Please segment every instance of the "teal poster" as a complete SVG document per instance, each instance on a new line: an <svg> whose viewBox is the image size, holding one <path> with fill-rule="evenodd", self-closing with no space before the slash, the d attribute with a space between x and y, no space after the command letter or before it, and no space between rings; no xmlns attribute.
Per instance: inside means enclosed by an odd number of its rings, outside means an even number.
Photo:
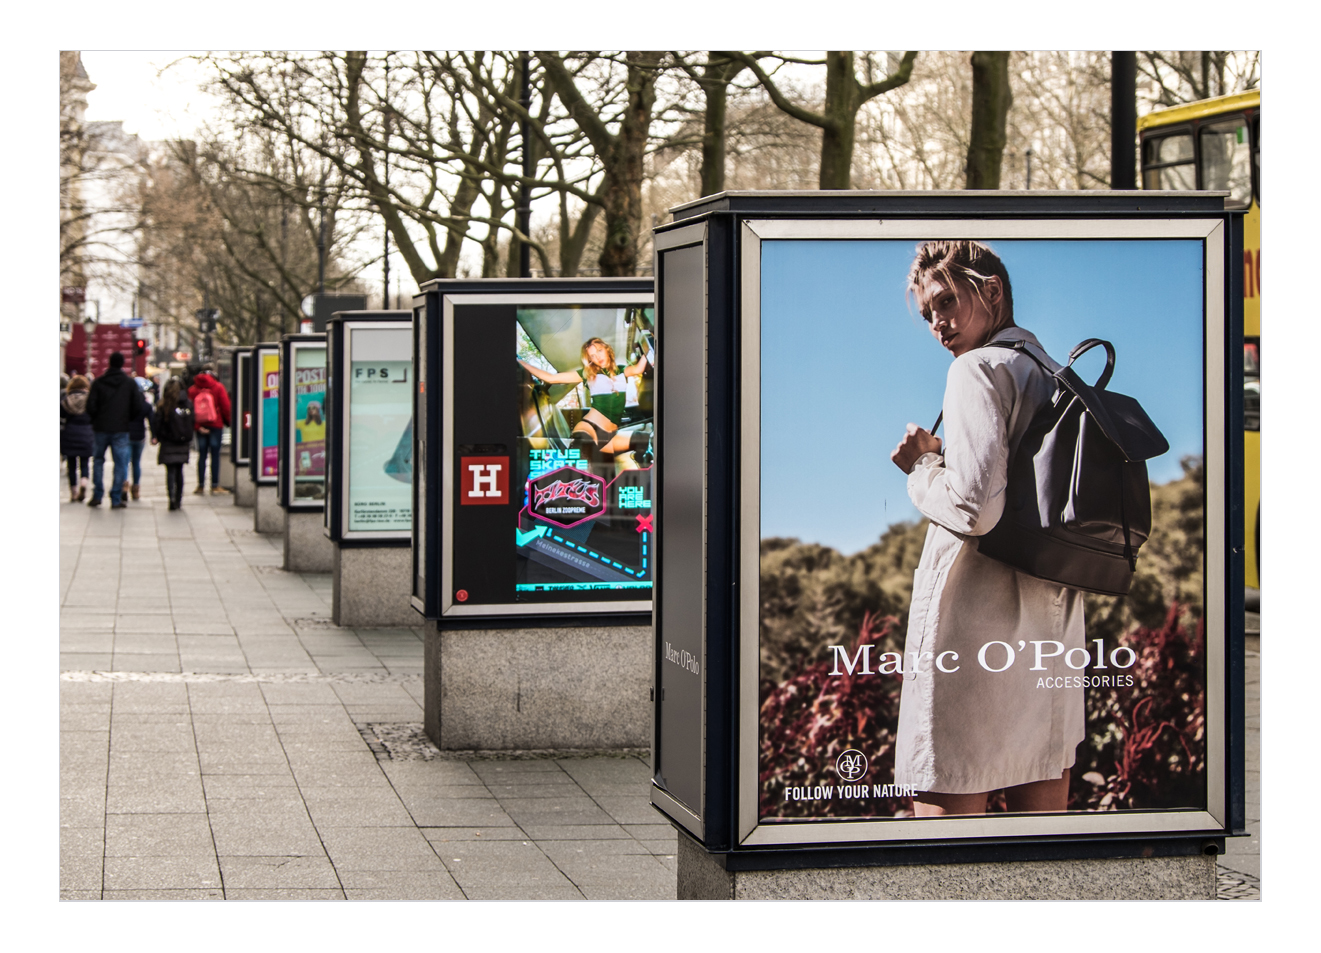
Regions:
<svg viewBox="0 0 1321 953"><path fill-rule="evenodd" d="M346 528L349 532L411 531L412 524L412 331L405 328L355 328L351 332L349 377L347 489L348 505Z"/></svg>

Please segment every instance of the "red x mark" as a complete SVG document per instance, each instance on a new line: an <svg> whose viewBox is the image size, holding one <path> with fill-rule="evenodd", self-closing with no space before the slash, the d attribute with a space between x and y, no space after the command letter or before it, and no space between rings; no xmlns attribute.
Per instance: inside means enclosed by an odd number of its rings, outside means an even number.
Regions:
<svg viewBox="0 0 1321 953"><path fill-rule="evenodd" d="M635 517L638 524L635 531L640 533L649 531L654 532L652 522L654 518L654 514L648 515L639 515Z"/></svg>

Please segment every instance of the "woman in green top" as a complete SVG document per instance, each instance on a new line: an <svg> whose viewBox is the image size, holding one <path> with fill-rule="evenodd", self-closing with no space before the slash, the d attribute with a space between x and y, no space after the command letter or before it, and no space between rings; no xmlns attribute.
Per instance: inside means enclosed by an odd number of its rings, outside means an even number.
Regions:
<svg viewBox="0 0 1321 953"><path fill-rule="evenodd" d="M630 439L628 435L618 433L626 402L627 378L642 375L649 360L645 355L630 367L617 365L613 348L598 336L583 343L581 355L582 367L577 370L551 373L520 359L519 364L540 381L553 384L587 384L589 408L572 432L587 438L601 453L618 454L629 450Z"/></svg>

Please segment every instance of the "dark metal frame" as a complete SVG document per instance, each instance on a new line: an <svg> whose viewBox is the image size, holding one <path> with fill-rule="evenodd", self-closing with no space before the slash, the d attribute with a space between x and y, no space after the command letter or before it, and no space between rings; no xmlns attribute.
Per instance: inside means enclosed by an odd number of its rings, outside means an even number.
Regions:
<svg viewBox="0 0 1321 953"><path fill-rule="evenodd" d="M325 335L327 346L327 403L328 407L326 488L325 499L325 533L333 542L350 546L361 543L372 545L410 545L411 531L346 531L348 498L347 494L349 409L349 375L353 359L351 348L353 330L383 324L412 326L412 311L337 311L327 323Z"/></svg>
<svg viewBox="0 0 1321 953"><path fill-rule="evenodd" d="M445 523L443 489L447 482L443 467L445 436L444 318L447 300L462 296L467 304L478 304L471 296L490 298L495 303L507 302L510 296L568 305L578 303L576 296L651 294L654 287L649 279L576 278L572 279L439 279L426 283L413 299L415 376L414 439L413 575L410 602L426 619L443 620L446 628L476 628L499 624L533 627L584 625L640 625L649 623L652 612L614 608L604 603L601 608L552 604L522 607L512 612L501 606L482 607L482 612L447 613L442 588Z"/></svg>
<svg viewBox="0 0 1321 953"><path fill-rule="evenodd" d="M653 804L729 869L905 864L1063 857L1171 855L1222 851L1224 838L1245 831L1244 796L1242 332L1242 212L1223 208L1226 193L821 193L725 193L677 208L673 224L656 229L656 275L663 286L667 253L690 244L695 225L703 227L706 354L706 427L703 651L702 802L694 812L670 796L659 779L653 781ZM1179 831L1140 812L1125 812L1117 826L1046 823L1040 818L996 818L993 827L972 819L889 823L910 825L897 841L872 822L796 824L817 832L766 838L755 837L757 718L755 657L757 593L739 559L746 552L754 584L758 551L749 547L743 494L756 483L759 445L748 422L758 400L759 346L746 319L751 307L759 316L759 282L752 264L760 237L789 237L816 222L838 239L901 237L892 227L903 220L923 220L925 233L975 236L988 225L1032 221L1059 232L1072 219L1144 228L1161 221L1177 223L1191 238L1202 222L1217 237L1206 244L1208 288L1223 287L1221 340L1207 340L1207 463L1218 453L1224 464L1217 491L1214 474L1208 474L1208 501L1221 500L1218 512L1207 509L1208 625L1219 622L1221 655L1208 652L1208 721L1215 719L1208 750L1209 802L1221 808ZM668 390L658 381L659 477L654 491L658 526L666 522L666 466L678 466L674 451L666 452L664 426ZM655 684L663 689L666 591L664 542L657 555ZM653 767L666 764L662 691L654 699ZM669 322L669 340L677 333L661 291L656 320ZM673 541L673 533L662 529L658 538Z"/></svg>
<svg viewBox="0 0 1321 953"><path fill-rule="evenodd" d="M234 350L231 355L232 366L230 395L231 401L231 430L230 453L232 463L238 468L248 468L251 455L251 439L255 430L250 426L247 431L248 455L243 455L244 430L243 423L244 415L251 413L249 399L250 384L249 379L252 375L252 350L247 348Z"/></svg>

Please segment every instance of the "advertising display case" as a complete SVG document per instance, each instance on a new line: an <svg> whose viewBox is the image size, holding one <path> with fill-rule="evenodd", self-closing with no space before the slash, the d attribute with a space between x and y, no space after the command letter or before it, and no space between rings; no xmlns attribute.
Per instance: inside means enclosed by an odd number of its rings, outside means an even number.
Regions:
<svg viewBox="0 0 1321 953"><path fill-rule="evenodd" d="M337 313L327 324L328 407L327 452L326 532L332 541L408 541L412 531L412 424L414 380L412 314L407 311L361 311Z"/></svg>
<svg viewBox="0 0 1321 953"><path fill-rule="evenodd" d="M279 398L279 504L287 510L320 511L324 504L325 494L327 409L326 404L326 383L327 379L325 334L287 334L281 340Z"/></svg>
<svg viewBox="0 0 1321 953"><path fill-rule="evenodd" d="M259 485L275 486L279 483L280 389L281 383L279 342L257 344L251 351L251 365L252 373L248 386L248 404L252 420L249 471L253 482Z"/></svg>
<svg viewBox="0 0 1321 953"><path fill-rule="evenodd" d="M251 348L233 350L230 361L230 381L228 387L231 403L231 434L230 447L231 459L236 467L248 468L250 464L250 449L253 419L250 396L253 358Z"/></svg>
<svg viewBox="0 0 1321 953"><path fill-rule="evenodd" d="M418 381L414 414L413 605L429 619L516 619L527 625L546 618L586 617L607 625L611 619L638 625L649 617L654 573L651 476L655 461L653 414L658 333L650 279L431 281L415 299L414 330Z"/></svg>
<svg viewBox="0 0 1321 953"><path fill-rule="evenodd" d="M1224 838L1244 831L1243 670L1242 220L1219 193L747 193L726 193L680 207L655 234L657 315L666 350L656 369L653 804L726 871L1053 858L1185 856L1223 851Z"/></svg>

